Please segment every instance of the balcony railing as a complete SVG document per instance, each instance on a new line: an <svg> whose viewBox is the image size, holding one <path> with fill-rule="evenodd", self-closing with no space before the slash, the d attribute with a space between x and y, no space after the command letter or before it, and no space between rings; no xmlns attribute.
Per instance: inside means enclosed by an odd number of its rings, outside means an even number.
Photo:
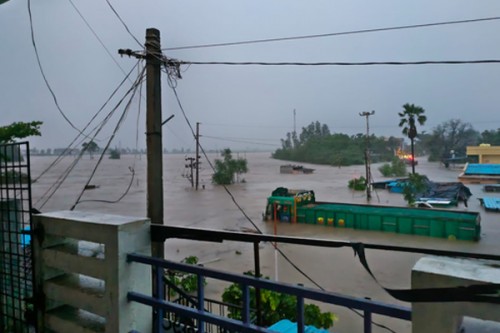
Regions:
<svg viewBox="0 0 500 333"><path fill-rule="evenodd" d="M497 264L478 259L500 260L500 256L383 245L280 236L151 225L150 220L80 212L57 212L36 215L34 243L37 296L37 324L41 330L119 333L136 331L142 333L161 333L175 325L169 332L176 331L180 328L187 332L270 332L257 321L259 310L250 308L250 290L268 290L296 297L297 332L304 332L304 307L306 300L361 310L365 332L371 332L373 314L411 321L413 333L455 331L465 315L489 321L498 321L499 306L497 293L500 287L500 270ZM420 259L412 270L412 283L413 291L452 289L452 298L447 300L433 294L430 300L419 296L411 308L284 283L151 257L151 242L163 242L170 238L218 242L233 241L254 243L255 274L259 277L259 242L272 242L332 248L349 247L364 258L363 248L436 255ZM205 295L205 278L240 284L243 292L242 319L236 320L208 304ZM184 295L181 303L166 297L165 273L168 269L197 276L197 291L195 296ZM482 284L493 295L476 298L456 298L465 286L480 288Z"/></svg>
<svg viewBox="0 0 500 333"><path fill-rule="evenodd" d="M229 273L207 268L170 261L137 254L129 254L127 257L130 262L140 263L152 266L156 273L153 284L160 287L156 296L147 295L135 292L128 292L128 300L154 307L156 313L155 332L164 332L164 320L166 312L172 312L180 316L196 320L195 326L197 331L203 333L205 329L205 323L210 323L219 326L227 331L244 332L269 332L266 328L260 327L251 322L250 293L250 288L264 289L292 295L297 297L297 325L299 333L304 333L304 300L310 300L347 307L364 311L364 332L371 333L371 314L377 314L405 320L411 320L411 312L410 308L359 298L346 296L335 293L320 291L300 286L296 286L248 276ZM242 322L209 312L204 309L205 297L205 287L202 282L204 278L211 278L241 284L243 292L243 299ZM196 275L198 279L198 289L196 299L199 308L194 309L189 306L184 306L164 299L163 280L163 273L165 269L174 270Z"/></svg>
<svg viewBox="0 0 500 333"><path fill-rule="evenodd" d="M161 285L164 270L173 270L196 275L199 281L209 278L221 280L231 283L239 283L247 294L251 288L264 289L291 295L297 298L297 323L299 333L304 331L304 315L303 310L304 300L317 301L329 304L347 307L361 311L363 319L364 332L369 333L372 328L372 313L404 320L411 321L411 308L402 306L388 304L363 298L359 298L287 284L257 278L249 276L230 273L141 255L129 254L127 260L152 266L156 280L153 285ZM202 283L198 283L198 292L195 298L189 300L182 305L161 296L165 294L165 289L157 290L156 296L142 295L133 292L129 293L129 300L149 305L155 309L156 317L155 332L162 332L165 313L174 314L178 317L188 317L196 320L195 326L198 331L213 331L213 325L218 327L218 331L225 330L243 332L262 331L266 329L258 326L252 318L257 318L252 313L258 310L250 308L249 298L243 304L243 320L239 322L229 318L222 313L215 313L208 308L205 296L205 287ZM201 229L151 225L152 240L162 242L169 238L178 238L202 241L221 242L228 240L254 243L256 266L254 271L259 272L259 261L258 243L272 241L313 246L339 247L330 241L311 239L220 231Z"/></svg>

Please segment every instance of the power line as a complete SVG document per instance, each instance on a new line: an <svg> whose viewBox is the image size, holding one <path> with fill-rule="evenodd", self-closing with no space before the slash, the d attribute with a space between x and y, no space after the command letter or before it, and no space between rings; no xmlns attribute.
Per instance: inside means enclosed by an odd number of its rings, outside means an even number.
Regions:
<svg viewBox="0 0 500 333"><path fill-rule="evenodd" d="M82 130L85 131L95 119L103 110L110 101L115 95L125 82L130 76L134 69L140 64L139 60L136 64L125 77L117 87L111 94L102 106L90 120ZM78 134L73 140L49 166L44 170L43 170L39 176L35 178L34 182L38 181L41 177L53 167L61 160L63 159L76 141L77 141L81 134ZM90 133L96 130L99 125L93 128Z"/></svg>
<svg viewBox="0 0 500 333"><path fill-rule="evenodd" d="M234 139L228 138L218 137L203 135L204 138L208 138L218 140L231 142L244 143L261 145L272 146L276 147L277 146L281 146L278 144L274 144L259 142L242 140L238 139ZM276 141L278 140L273 140Z"/></svg>
<svg viewBox="0 0 500 333"><path fill-rule="evenodd" d="M278 126L274 125L258 124L242 124L214 123L206 123L204 122L203 124L205 127L208 126L230 127L238 127L257 128L269 128L278 129L289 128L289 126Z"/></svg>
<svg viewBox="0 0 500 333"><path fill-rule="evenodd" d="M41 201L47 196L39 208L41 209L52 197L64 182L82 157L86 150L88 145L83 148L78 156L70 165L58 178L50 188L39 198L35 204L36 205ZM95 138L104 127L106 123L110 120L112 116L121 104L130 93L136 89L134 84L125 94L122 98L112 110L108 114L102 122L91 131L92 132L96 131L93 137L91 140L95 139ZM138 77L137 82L141 82L143 71ZM128 78L126 77L124 80Z"/></svg>
<svg viewBox="0 0 500 333"><path fill-rule="evenodd" d="M113 56L112 54L98 35L80 11L76 6L72 0L68 0L89 29L101 45L102 46L113 61L119 68L122 72L122 73L126 75L125 71Z"/></svg>
<svg viewBox="0 0 500 333"><path fill-rule="evenodd" d="M161 50L175 50L194 49L201 48L220 47L240 45L276 42L289 41L293 40L308 39L330 37L336 36L357 34L379 32L397 30L421 28L448 25L480 22L498 20L500 19L500 17L490 17L484 18L450 21L421 24L399 26L380 28L356 30L352 31L339 32L319 34L285 37L272 38L232 42L218 43L184 46L165 48Z"/></svg>
<svg viewBox="0 0 500 333"><path fill-rule="evenodd" d="M136 42L140 47L144 47L143 46L139 41L132 33L125 22L123 20L115 9L112 5L109 0L106 0L106 1L108 5L115 15L117 17L124 27L129 34Z"/></svg>
<svg viewBox="0 0 500 333"><path fill-rule="evenodd" d="M29 21L30 25L31 39L39 69L46 85L50 93L59 112L70 126L84 136L89 137L85 134L73 124L63 111L59 104L58 100L47 78L42 66L36 43L34 30L32 14L31 9L31 0L28 0L27 4L28 8Z"/></svg>
<svg viewBox="0 0 500 333"><path fill-rule="evenodd" d="M217 65L240 66L368 66L391 65L401 66L410 65L452 65L475 64L496 64L500 63L500 59L485 59L481 60L452 60L434 61L430 60L420 61L386 61L364 62L237 62L205 61L207 62L199 61L179 61L179 65Z"/></svg>
<svg viewBox="0 0 500 333"><path fill-rule="evenodd" d="M280 249L276 247L276 249L285 260L295 269L308 280L317 287L321 290L326 290L305 272L299 267ZM227 186L223 184L222 186L231 199L232 201L248 222L249 221L258 233L263 234L259 227L253 221L239 204L236 199ZM185 112L176 90L175 85L172 84L170 77L172 74L167 71L169 85L173 91L176 98L177 103L188 125L191 130L193 136L195 137L195 133L189 120ZM215 168L201 144L199 146L203 155L204 155L210 168L215 172ZM371 320L372 324L379 327L387 330L393 333L395 333L395 331L384 325L375 322ZM364 315L352 308L348 308L353 312L364 319Z"/></svg>
<svg viewBox="0 0 500 333"><path fill-rule="evenodd" d="M83 188L75 203L69 210L73 210L79 204L80 200L91 181L97 170L103 158L105 153L109 147L119 129L121 125L125 119L131 104L136 94L138 88L142 83L144 77L145 67L144 67L142 72L139 75L131 90L133 90L132 94L129 99L125 107L123 112L118 121L115 127L111 136L102 152L100 157L93 170L87 182ZM122 196L116 202L120 201L128 192L133 181L131 181L128 188ZM134 176L136 172L132 171L132 179Z"/></svg>
<svg viewBox="0 0 500 333"><path fill-rule="evenodd" d="M133 182L135 175L135 171L133 167L129 167L129 169L132 174L130 181L125 191L118 199L114 200L95 199L83 200L78 201L75 205L86 202L96 202L112 204L120 202L128 193L133 183Z"/></svg>

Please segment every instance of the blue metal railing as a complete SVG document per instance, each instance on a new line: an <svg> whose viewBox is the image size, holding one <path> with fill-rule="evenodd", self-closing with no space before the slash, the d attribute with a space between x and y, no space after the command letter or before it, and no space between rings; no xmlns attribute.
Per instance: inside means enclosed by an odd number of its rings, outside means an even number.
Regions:
<svg viewBox="0 0 500 333"><path fill-rule="evenodd" d="M239 275L202 267L165 260L137 254L129 254L126 260L152 266L154 273L154 284L159 287L155 296L145 295L132 291L128 293L128 300L154 307L155 317L154 333L163 333L164 312L172 312L184 317L195 319L197 323L196 327L198 332L204 333L205 322L222 327L225 330L240 332L271 332L265 328L253 324L250 319L250 286L259 289L265 289L295 296L297 300L297 323L298 333L304 333L304 299L313 300L360 310L364 312L364 323L365 333L371 333L371 314L377 314L405 320L411 320L411 308L393 305L371 300L347 296L335 293L316 290L304 287L281 283L245 275ZM241 284L243 292L243 299L242 320L240 321L214 314L206 311L203 306L205 293L205 287L202 282L204 278L211 278ZM195 309L168 301L163 299L164 292L163 273L165 269L171 269L197 275L198 281L197 301L199 306Z"/></svg>

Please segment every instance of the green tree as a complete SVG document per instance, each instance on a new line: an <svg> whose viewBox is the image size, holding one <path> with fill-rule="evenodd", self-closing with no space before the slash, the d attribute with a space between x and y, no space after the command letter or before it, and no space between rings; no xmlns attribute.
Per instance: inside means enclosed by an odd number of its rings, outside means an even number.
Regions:
<svg viewBox="0 0 500 333"><path fill-rule="evenodd" d="M11 143L18 139L22 139L31 136L41 136L40 127L44 122L38 121L33 121L31 122L15 122L9 125L5 126L0 126L0 144L5 143Z"/></svg>
<svg viewBox="0 0 500 333"><path fill-rule="evenodd" d="M236 182L239 182L240 180L240 175L248 172L248 168L247 161L248 160L239 158L237 159L232 161L232 170L233 168L235 175L236 173Z"/></svg>
<svg viewBox="0 0 500 333"><path fill-rule="evenodd" d="M30 136L41 136L40 127L43 123L40 121L33 121L31 122L15 122L9 125L4 126L0 126L0 144L14 143L18 139L23 139ZM22 160L22 155L19 147L12 147L4 147L6 148L1 150L4 152L0 155L0 161L5 162L3 161Z"/></svg>
<svg viewBox="0 0 500 333"><path fill-rule="evenodd" d="M282 147L276 150L272 155L273 158L290 161L332 165L337 167L364 163L364 149L366 142L366 138L364 134L349 135L340 133L330 133L328 126L317 122L313 122L309 125L302 128L302 132L299 140L295 132L285 134L286 138L281 140ZM394 155L394 151L401 145L401 139L380 137L376 137L373 135L370 136L371 156L372 162L390 161Z"/></svg>
<svg viewBox="0 0 500 333"><path fill-rule="evenodd" d="M82 145L83 150L87 151L89 153L91 160L93 157L93 153L99 151L99 146L92 140L89 142L84 142Z"/></svg>
<svg viewBox="0 0 500 333"><path fill-rule="evenodd" d="M407 175L406 165L405 162L400 159L401 158L394 157L391 163L387 163L382 165L379 169L379 170L384 177L390 177L392 176L399 177Z"/></svg>
<svg viewBox="0 0 500 333"><path fill-rule="evenodd" d="M455 157L461 157L466 155L466 146L475 145L480 142L480 134L473 128L471 124L463 122L458 119L451 119L435 127L429 135L422 136L421 140L429 154L429 161L439 161L445 158L451 157L451 151L454 152Z"/></svg>
<svg viewBox="0 0 500 333"><path fill-rule="evenodd" d="M499 127L496 131L494 130L486 130L481 133L481 135L480 142L482 143L489 144L493 146L500 146L500 129Z"/></svg>
<svg viewBox="0 0 500 333"><path fill-rule="evenodd" d="M227 185L231 184L235 182L235 176L237 174L236 181L239 181L239 176L243 173L248 172L247 160L241 158L233 159L231 150L227 148L222 151L221 155L223 159L222 160L216 159L215 162L215 172L212 177L212 182L216 184L223 185Z"/></svg>
<svg viewBox="0 0 500 333"><path fill-rule="evenodd" d="M411 144L411 150L412 160L415 161L414 145L414 141L418 134L416 124L424 125L427 119L425 115L424 116L425 111L422 107L407 103L403 105L404 111L397 113L400 117L399 127L402 127L402 134L407 135L410 140ZM412 173L415 174L415 163L412 163Z"/></svg>
<svg viewBox="0 0 500 333"><path fill-rule="evenodd" d="M119 149L117 148L113 149L110 149L109 152L109 158L112 159L120 159L121 157L121 153Z"/></svg>
<svg viewBox="0 0 500 333"><path fill-rule="evenodd" d="M265 326L269 326L283 319L288 319L292 321L297 321L297 300L295 296L290 295L268 290L260 289L260 295L261 317L261 325ZM330 312L324 312L323 314L318 306L311 304L304 305L304 319L306 325L314 325L315 327L329 329L337 319L336 315ZM241 285L236 283L226 288L222 296L223 302L233 305L234 307L229 306L229 312L228 316L233 319L242 320L241 308L243 304L243 297ZM255 288L250 288L250 307L256 310L256 293ZM255 275L250 271L243 274L253 276Z"/></svg>

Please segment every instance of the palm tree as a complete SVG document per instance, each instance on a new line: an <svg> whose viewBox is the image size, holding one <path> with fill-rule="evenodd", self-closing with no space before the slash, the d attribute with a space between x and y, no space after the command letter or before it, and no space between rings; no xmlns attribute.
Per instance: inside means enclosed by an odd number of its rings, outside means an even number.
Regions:
<svg viewBox="0 0 500 333"><path fill-rule="evenodd" d="M402 127L402 134L407 135L411 142L412 169L412 173L415 174L415 165L414 144L414 140L417 136L416 122L423 126L427 119L424 113L425 111L422 107L407 103L403 105L404 111L397 114L401 117L399 124L399 127Z"/></svg>

